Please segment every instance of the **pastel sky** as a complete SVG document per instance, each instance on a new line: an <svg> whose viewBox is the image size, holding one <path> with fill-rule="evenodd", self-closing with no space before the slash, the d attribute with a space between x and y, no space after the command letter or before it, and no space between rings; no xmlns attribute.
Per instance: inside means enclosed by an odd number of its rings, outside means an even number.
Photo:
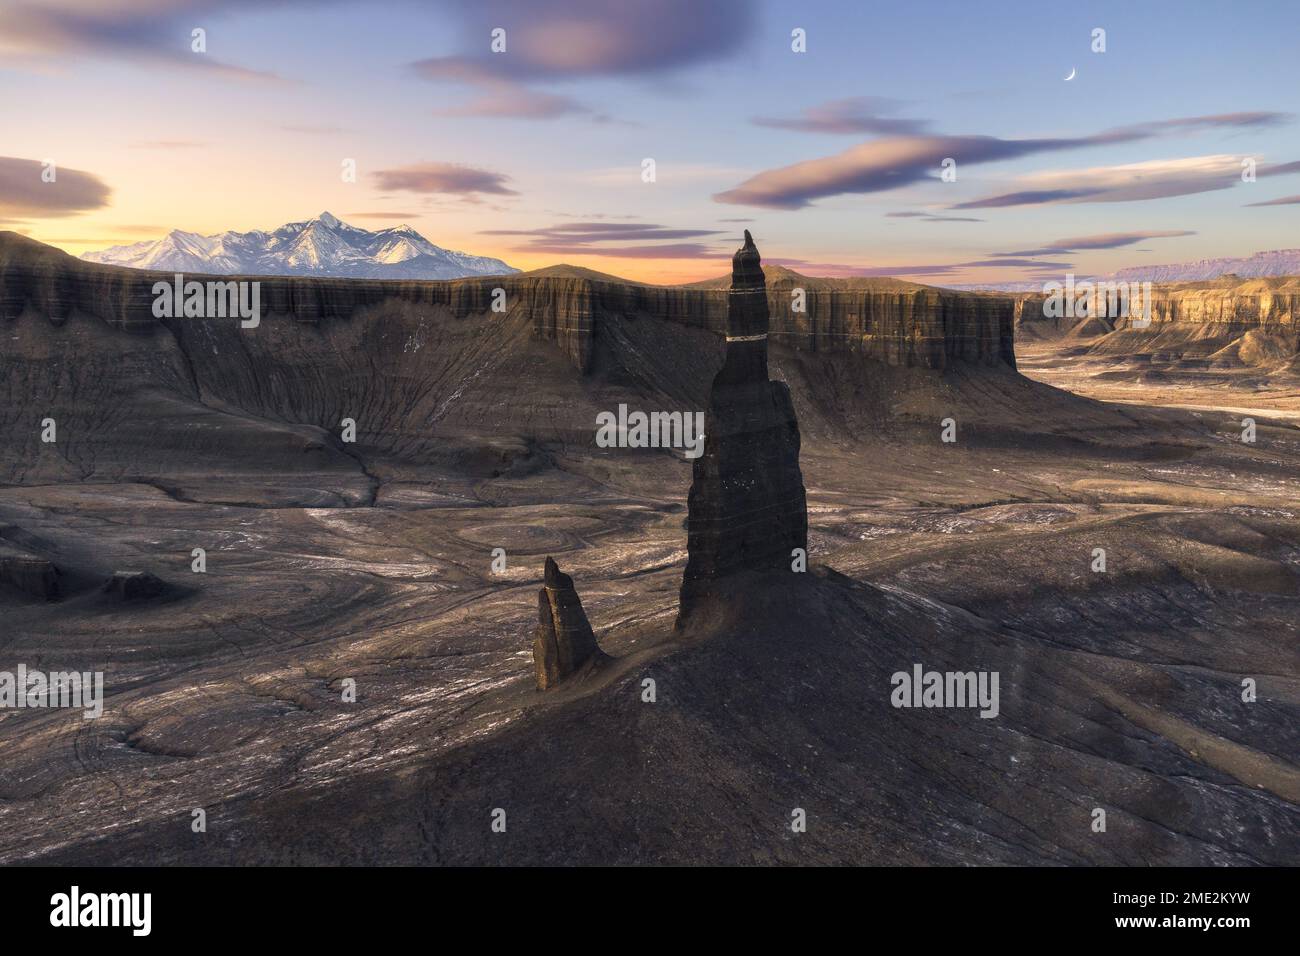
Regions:
<svg viewBox="0 0 1300 956"><path fill-rule="evenodd" d="M1300 246L1300 69L1295 49L1300 7L1295 1L1077 3L830 0L373 0L363 3L291 0L0 0L0 224L75 253L162 236L173 227L201 233L270 228L326 211L370 229L407 222L440 246L499 257L524 270L564 261L653 283L719 276L744 227L753 231L765 258L813 275L895 275L938 284L1027 280ZM206 30L206 53L190 49L195 27ZM956 159L956 182L939 177L944 158ZM806 53L791 51L794 29L806 32ZM505 29L506 52L489 49L497 27ZM356 160L356 182L343 182L343 160ZM1244 159L1255 161L1256 181L1242 182ZM53 160L57 180L41 182L42 163ZM1105 29L1105 53L1091 51L1098 27ZM655 182L642 181L646 158L655 162Z"/></svg>

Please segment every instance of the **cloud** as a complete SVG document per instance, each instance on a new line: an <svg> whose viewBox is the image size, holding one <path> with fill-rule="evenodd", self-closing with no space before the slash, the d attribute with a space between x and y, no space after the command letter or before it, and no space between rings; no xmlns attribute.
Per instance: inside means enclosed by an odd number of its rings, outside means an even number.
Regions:
<svg viewBox="0 0 1300 956"><path fill-rule="evenodd" d="M937 215L926 212L915 211L886 212L886 218L897 218L916 219L928 222L985 222L982 218Z"/></svg>
<svg viewBox="0 0 1300 956"><path fill-rule="evenodd" d="M579 244L568 245L561 243L528 245L527 251L542 252L563 255L577 255L641 259L702 259L723 257L728 255L726 250L709 247L698 243L672 243L661 245L615 246L591 246Z"/></svg>
<svg viewBox="0 0 1300 956"><path fill-rule="evenodd" d="M1211 129L1244 129L1274 127L1290 122L1295 118L1293 114L1280 112L1254 111L1208 115L1151 122L1135 128L1148 128L1157 132L1170 131L1182 131L1195 132Z"/></svg>
<svg viewBox="0 0 1300 956"><path fill-rule="evenodd" d="M419 218L422 214L417 212L402 212L356 212L347 214L348 219L402 220L410 220Z"/></svg>
<svg viewBox="0 0 1300 956"><path fill-rule="evenodd" d="M503 235L526 236L548 239L560 237L567 241L590 242L639 240L644 239L676 239L700 237L719 234L716 230L685 229L675 229L651 223L575 222L531 230L486 230L479 233L486 235Z"/></svg>
<svg viewBox="0 0 1300 956"><path fill-rule="evenodd" d="M647 76L724 58L740 50L752 35L756 14L751 0L618 0L480 0L475 4L456 8L463 18L464 47L473 54L430 58L411 64L417 74L432 81L455 82L480 88L480 95L465 105L442 111L440 115L550 118L592 111L568 97L534 90L527 84L595 77ZM493 29L505 29L505 53L494 53L489 46ZM611 119L598 113L593 118L606 123Z"/></svg>
<svg viewBox="0 0 1300 956"><path fill-rule="evenodd" d="M734 188L714 195L717 202L782 209L798 209L819 198L849 193L869 193L894 189L935 176L945 158L956 158L959 163L968 165L1015 158L1046 150L1090 144L1084 140L1006 140L985 136L926 136L893 138L864 143L832 156L805 161L755 175Z"/></svg>
<svg viewBox="0 0 1300 956"><path fill-rule="evenodd" d="M1002 194L971 202L956 204L949 208L958 209L997 208L1012 206L1054 203L1085 199L1094 193L1087 189L1059 189L1045 190L1025 190Z"/></svg>
<svg viewBox="0 0 1300 956"><path fill-rule="evenodd" d="M1066 262L1046 262L1034 259L1022 258L996 258L992 259L977 260L959 264L953 268L976 268L1005 267L1028 268L1037 270L1054 271L1071 268L1072 263Z"/></svg>
<svg viewBox="0 0 1300 956"><path fill-rule="evenodd" d="M104 182L89 172L63 167L54 166L55 182L46 182L41 178L46 165L39 161L10 157L0 157L0 218L20 217L41 218L65 217L107 206L111 190Z"/></svg>
<svg viewBox="0 0 1300 956"><path fill-rule="evenodd" d="M905 105L902 101L881 97L863 96L836 100L806 108L800 118L755 117L751 120L755 125L804 132L835 134L866 133L894 135L918 135L929 123L922 120L892 117L888 115Z"/></svg>
<svg viewBox="0 0 1300 956"><path fill-rule="evenodd" d="M674 184L724 182L744 174L745 169L735 166L705 163L679 163L662 159L656 162L656 176L659 183L669 182ZM568 172L554 174L563 176L586 187L597 185L621 187L642 182L641 154L637 153L630 161L618 166L594 168L577 168Z"/></svg>
<svg viewBox="0 0 1300 956"><path fill-rule="evenodd" d="M1255 203L1246 204L1247 207L1260 207L1284 205L1300 204L1300 195L1292 195Z"/></svg>
<svg viewBox="0 0 1300 956"><path fill-rule="evenodd" d="M1063 203L1094 203L1144 201L1228 189L1241 182L1241 157L1227 155L1212 155L1172 160L1157 160L1123 165L1048 172L1025 176L1018 181L1019 189L953 205L951 209L973 209ZM1281 164L1257 166L1257 177L1300 172L1300 161Z"/></svg>
<svg viewBox="0 0 1300 956"><path fill-rule="evenodd" d="M872 277L906 276L915 277L946 277L972 269L1023 269L1031 276L1056 274L1073 268L1073 262L1034 258L1045 255L1063 256L1083 251L1116 248L1155 238L1182 237L1196 233L1182 230L1161 230L1090 235L1056 240L1039 248L1002 253L992 253L989 258L952 263L873 266L856 266L828 263L814 263L793 259L768 259L791 268L815 270L818 275ZM901 219L927 215L918 211L895 214Z"/></svg>
<svg viewBox="0 0 1300 956"><path fill-rule="evenodd" d="M464 196L476 196L480 194L507 195L518 195L505 185L509 180L508 176L487 170L457 164L436 162L425 162L376 172L372 174L380 189L430 194L450 194Z"/></svg>
<svg viewBox="0 0 1300 956"><path fill-rule="evenodd" d="M427 62L417 66L417 71L427 79L445 79L465 83L480 88L480 94L464 105L435 110L432 115L455 117L506 117L532 119L549 119L564 115L590 112L586 107L569 97L532 89L521 83L494 75L479 64L453 59ZM601 117L602 122L610 121L605 117Z"/></svg>
<svg viewBox="0 0 1300 956"><path fill-rule="evenodd" d="M973 268L1029 268L1047 273L1057 272L1071 268L1071 262L1042 262L1034 260L995 259L943 264L926 264L867 266L812 262L806 260L768 257L765 261L809 274L833 277L863 277L868 278L914 276L947 276Z"/></svg>
<svg viewBox="0 0 1300 956"><path fill-rule="evenodd" d="M437 58L420 62L416 68L456 61L488 71L497 76L518 79L548 79L602 76L641 76L715 60L737 52L752 34L755 17L754 4L747 0L712 0L704 4L691 0L557 0L481 0L467 10L464 31L466 45L478 52L468 57ZM506 53L496 55L488 47L492 29L506 28Z"/></svg>
<svg viewBox="0 0 1300 956"><path fill-rule="evenodd" d="M1181 237L1195 235L1195 231L1181 230L1160 230L1154 231L1120 232L1059 239L1038 248L993 254L999 257L1026 257L1046 255L1056 255L1124 247L1149 239Z"/></svg>
<svg viewBox="0 0 1300 956"><path fill-rule="evenodd" d="M1056 240L1039 248L1002 253L992 253L989 258L951 263L872 266L858 266L830 263L813 263L803 260L770 258L766 260L798 270L815 270L814 274L847 277L884 277L899 276L922 277L946 277L972 269L1027 269L1029 275L1049 275L1071 270L1073 262L1056 260L1042 260L1034 257L1046 255L1062 256L1090 250L1117 248L1154 238L1179 237L1196 233L1179 230L1163 230L1125 233L1100 234ZM926 213L899 213L899 218L912 218Z"/></svg>
<svg viewBox="0 0 1300 956"><path fill-rule="evenodd" d="M11 65L77 57L97 57L185 69L193 69L242 80L283 82L280 76L227 63L208 54L191 52L191 30L199 23L239 9L258 9L278 5L290 6L292 0L150 0L113 3L84 0L11 0L0 5L0 55Z"/></svg>
<svg viewBox="0 0 1300 956"><path fill-rule="evenodd" d="M1247 127L1275 123L1282 114L1262 113L1238 113L1183 118L1115 128L1080 137L1009 139L977 135L946 135L899 137L870 141L833 155L758 173L731 190L713 195L716 202L797 210L817 199L838 195L880 192L938 177L942 161L953 157L960 167L1007 160L1048 152L1136 142L1178 131ZM1067 200L1087 196L1077 185L1067 180L1048 189L1022 190L1031 194L1020 201L993 197L988 206ZM985 208L980 205L961 204L950 208Z"/></svg>
<svg viewBox="0 0 1300 956"><path fill-rule="evenodd" d="M725 250L715 249L698 242L664 242L660 244L625 245L631 242L643 243L661 240L685 240L720 235L719 231L713 230L669 227L653 223L588 221L568 223L529 230L482 230L481 235L528 237L529 242L517 247L516 251L571 255L586 255L628 258L709 258L727 254Z"/></svg>

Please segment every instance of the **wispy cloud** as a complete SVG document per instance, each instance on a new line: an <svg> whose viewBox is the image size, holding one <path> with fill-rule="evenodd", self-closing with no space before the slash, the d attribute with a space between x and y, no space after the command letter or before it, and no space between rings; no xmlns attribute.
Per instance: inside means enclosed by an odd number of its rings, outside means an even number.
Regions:
<svg viewBox="0 0 1300 956"><path fill-rule="evenodd" d="M852 193L870 193L894 189L935 176L945 158L953 157L968 165L1015 158L1046 150L1091 145L1087 139L1065 140L1006 140L984 136L929 136L885 139L861 144L832 156L809 160L757 174L734 188L714 195L715 202L783 209L798 209L819 198Z"/></svg>
<svg viewBox="0 0 1300 956"><path fill-rule="evenodd" d="M442 116L547 119L569 114L590 112L587 108L570 97L541 91L494 72L480 62L454 58L425 61L415 65L417 73L427 79L455 81L477 87L480 92L466 104L434 110L433 114Z"/></svg>
<svg viewBox="0 0 1300 956"><path fill-rule="evenodd" d="M921 211L899 211L886 213L886 218L911 219L927 222L983 222L986 220L975 217L970 217L939 215Z"/></svg>
<svg viewBox="0 0 1300 956"><path fill-rule="evenodd" d="M868 133L894 135L907 135L920 134L929 123L923 120L891 116L906 104L902 101L883 97L861 96L830 101L807 108L797 118L754 117L751 122L760 126L804 132L834 134L855 134Z"/></svg>
<svg viewBox="0 0 1300 956"><path fill-rule="evenodd" d="M565 245L557 243L549 245L527 247L529 251L547 252L560 255L577 255L637 259L680 259L695 260L728 256L727 250L707 246L697 243L671 243L660 245L614 246Z"/></svg>
<svg viewBox="0 0 1300 956"><path fill-rule="evenodd" d="M533 84L605 76L647 76L731 56L749 40L756 17L752 0L618 0L482 0L460 7L466 54L421 60L412 65L417 74L429 80L459 83L479 88L479 94L467 104L440 111L441 115L514 117L544 119L594 111L568 96L536 90ZM505 53L492 53L488 42L493 28L505 28ZM593 119L609 123L610 117L593 113Z"/></svg>
<svg viewBox="0 0 1300 956"><path fill-rule="evenodd" d="M1249 207L1261 207L1300 204L1300 195L1291 195L1260 202L1245 204Z"/></svg>
<svg viewBox="0 0 1300 956"><path fill-rule="evenodd" d="M1019 179L1014 190L952 205L951 209L976 209L1064 203L1099 203L1144 201L1228 189L1241 183L1242 157L1227 155L1212 155L1171 160L1155 160L1131 164L1036 173ZM1280 164L1261 164L1256 168L1258 178L1300 172L1300 161Z"/></svg>
<svg viewBox="0 0 1300 956"><path fill-rule="evenodd" d="M1149 239L1183 237L1195 235L1195 231L1181 230L1160 230L1152 231L1119 232L1059 239L1037 248L1010 252L992 253L998 257L1028 257L1046 255L1057 255L1081 252L1119 248L1135 244Z"/></svg>
<svg viewBox="0 0 1300 956"><path fill-rule="evenodd" d="M781 209L799 209L818 199L837 195L881 192L939 177L941 163L950 157L961 167L1020 158L1041 153L1142 141L1173 132L1222 128L1238 129L1278 123L1285 114L1263 113L1233 113L1175 119L1115 128L1080 137L1009 139L976 135L895 137L863 143L835 155L809 160L759 173L730 190L713 195L714 201ZM1037 201L1062 201L1081 197L1085 188L1068 180L1038 189L1046 195ZM980 205L961 204L951 208L984 208ZM1007 205L1020 203L990 201L985 205Z"/></svg>
<svg viewBox="0 0 1300 956"><path fill-rule="evenodd" d="M661 184L701 184L725 182L745 173L742 168L728 165L703 163L679 163L662 160L656 163L657 182ZM587 169L578 168L571 172L557 174L588 186L596 185L621 187L631 184L641 184L642 169L639 157L622 166Z"/></svg>
<svg viewBox="0 0 1300 956"><path fill-rule="evenodd" d="M841 277L949 277L972 270L1003 269L1023 270L1026 275L1037 277L1054 274L1073 268L1073 263L1059 259L1045 260L1036 257L1048 255L1059 257L1083 252L1124 247L1146 240L1194 235L1192 231L1176 230L1147 231L1099 234L1060 239L1047 243L1040 247L1009 252L990 253L988 258L955 262L874 266L859 266L792 259L768 258L771 262L814 274ZM900 217L912 217L910 213L899 213Z"/></svg>
<svg viewBox="0 0 1300 956"><path fill-rule="evenodd" d="M52 218L69 216L107 206L111 189L91 172L55 166L53 182L47 182L41 177L46 167L40 161L0 156L0 218Z"/></svg>
<svg viewBox="0 0 1300 956"><path fill-rule="evenodd" d="M661 241L695 239L722 234L716 230L668 227L654 223L588 221L567 223L530 230L484 230L482 235L526 237L528 242L515 248L520 251L568 255L586 255L625 258L692 258L713 257L725 254L725 250L697 242Z"/></svg>
<svg viewBox="0 0 1300 956"><path fill-rule="evenodd" d="M300 5L311 0L260 0L255 4L246 0L130 0L126 2L95 2L91 0L8 0L0 5L0 51L11 68L74 57L92 57L147 64L151 66L197 70L234 79L267 82L284 82L277 74L236 65L191 49L191 31L200 17L208 19L242 9Z"/></svg>
<svg viewBox="0 0 1300 956"><path fill-rule="evenodd" d="M417 212L401 211L393 212L355 212L346 214L349 219L364 219L398 221L403 220L410 220L419 218L422 214Z"/></svg>
<svg viewBox="0 0 1300 956"><path fill-rule="evenodd" d="M974 269L989 268L1026 268L1049 274L1072 268L1070 262L1043 262L1035 260L993 259L951 263L907 264L898 265L866 266L819 262L800 259L768 257L765 261L811 275L834 277L860 277L873 278L896 277L925 277L948 276Z"/></svg>
<svg viewBox="0 0 1300 956"><path fill-rule="evenodd" d="M1280 126L1295 120L1294 114L1268 111L1242 111L1236 112L1174 119L1143 124L1144 128L1150 129L1157 133L1174 131L1195 132L1213 129L1254 129Z"/></svg>
<svg viewBox="0 0 1300 956"><path fill-rule="evenodd" d="M509 176L488 170L457 164L437 162L425 162L379 171L372 174L379 188L388 191L402 191L426 194L444 194L466 196L481 194L504 195L518 195L515 191L507 187Z"/></svg>
<svg viewBox="0 0 1300 956"><path fill-rule="evenodd" d="M630 76L650 74L718 59L737 52L748 39L756 21L754 5L750 0L713 0L705 5L693 0L549 0L481 0L465 7L463 29L470 56L449 58L474 63L498 75L522 79L555 79L591 76ZM489 44L492 29L506 25L506 53L494 55ZM441 62L438 58L422 64Z"/></svg>

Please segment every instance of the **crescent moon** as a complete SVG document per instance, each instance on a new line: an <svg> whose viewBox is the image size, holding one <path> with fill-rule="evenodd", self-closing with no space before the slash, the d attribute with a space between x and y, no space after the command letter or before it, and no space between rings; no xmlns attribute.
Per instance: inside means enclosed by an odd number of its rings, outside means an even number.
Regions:
<svg viewBox="0 0 1300 956"><path fill-rule="evenodd" d="M1077 68L1073 68L1069 76L1065 77L1065 81L1070 81L1074 79L1077 72Z"/></svg>

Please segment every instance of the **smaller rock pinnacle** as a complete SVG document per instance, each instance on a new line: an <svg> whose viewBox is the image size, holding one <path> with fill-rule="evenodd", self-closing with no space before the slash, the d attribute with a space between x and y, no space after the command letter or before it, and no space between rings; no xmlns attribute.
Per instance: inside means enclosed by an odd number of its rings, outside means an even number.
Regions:
<svg viewBox="0 0 1300 956"><path fill-rule="evenodd" d="M547 556L544 568L544 586L538 593L539 622L535 632L533 650L538 690L547 690L578 670L590 661L604 659L571 578L560 570L552 558Z"/></svg>

